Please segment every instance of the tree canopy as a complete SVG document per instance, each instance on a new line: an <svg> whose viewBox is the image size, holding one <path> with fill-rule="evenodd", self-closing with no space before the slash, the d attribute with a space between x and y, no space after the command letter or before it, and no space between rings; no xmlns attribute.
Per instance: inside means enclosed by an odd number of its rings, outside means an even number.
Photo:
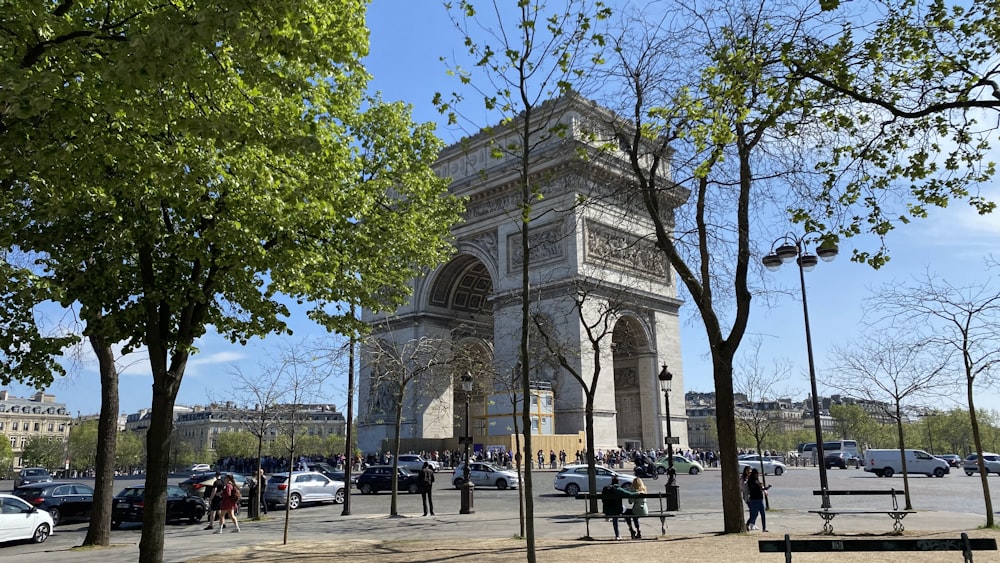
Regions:
<svg viewBox="0 0 1000 563"><path fill-rule="evenodd" d="M378 310L392 309L406 299L406 280L449 255L448 228L458 220L461 202L446 195L447 182L430 169L441 146L430 125L413 123L407 106L365 95L368 75L360 61L368 51L364 0L269 0L251 3L114 1L97 5L66 0L46 4L14 3L0 19L0 223L0 253L7 258L5 268L25 281L13 289L31 297L26 309L49 300L74 311L85 335L98 335L129 350L146 348L153 378L153 413L148 440L147 509L139 559L149 561L162 559L162 518L173 405L194 340L212 328L234 342L288 330L289 301L308 304L310 316L332 330L351 331L355 322L349 305Z"/></svg>

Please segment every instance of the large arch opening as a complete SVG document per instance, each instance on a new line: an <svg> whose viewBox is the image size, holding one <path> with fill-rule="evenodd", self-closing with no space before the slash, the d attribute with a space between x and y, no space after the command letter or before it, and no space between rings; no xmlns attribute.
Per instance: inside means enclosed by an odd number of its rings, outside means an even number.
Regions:
<svg viewBox="0 0 1000 563"><path fill-rule="evenodd" d="M640 376L643 372L640 362L640 351L644 351L649 347L645 334L637 320L632 317L624 317L616 322L612 337L613 364L614 368L615 417L617 434L619 445L627 450L642 450L644 437L643 424L645 419L657 413L645 413L642 397Z"/></svg>

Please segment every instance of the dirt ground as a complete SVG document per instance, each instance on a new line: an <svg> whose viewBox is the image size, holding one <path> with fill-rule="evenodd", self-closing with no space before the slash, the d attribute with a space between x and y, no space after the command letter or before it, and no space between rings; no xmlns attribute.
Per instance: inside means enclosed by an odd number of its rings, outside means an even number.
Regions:
<svg viewBox="0 0 1000 563"><path fill-rule="evenodd" d="M277 561L297 563L328 561L346 556L351 563L395 563L456 561L501 563L526 562L525 541L514 539L471 539L470 540L398 541L361 540L281 543L264 544L225 552L209 558L199 558L198 562L219 563L237 561ZM783 553L760 554L757 543L759 539L783 539L782 535L754 533L743 535L700 534L668 536L652 539L618 541L610 540L565 540L541 539L536 542L536 561L576 563L587 561L613 562L623 560L668 561L700 560L707 556L724 563L747 562L782 562ZM877 561L881 563L938 563L952 561L963 561L961 552L882 552L851 554L857 561ZM844 556L830 553L795 553L791 559L797 563L825 563ZM924 538L954 538L960 535L955 532L928 533L923 532L903 535ZM1000 551L974 552L974 561L1000 561ZM974 538L1000 538L1000 530L974 530L968 534ZM839 539L885 537L880 535L833 536ZM792 539L817 539L825 536L799 535Z"/></svg>

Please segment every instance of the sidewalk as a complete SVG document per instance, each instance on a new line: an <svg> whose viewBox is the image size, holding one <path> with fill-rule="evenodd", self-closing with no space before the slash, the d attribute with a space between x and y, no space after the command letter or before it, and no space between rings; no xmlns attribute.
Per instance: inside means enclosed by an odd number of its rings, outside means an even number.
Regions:
<svg viewBox="0 0 1000 563"><path fill-rule="evenodd" d="M174 562L291 561L297 563L327 561L348 556L353 563L399 563L415 561L525 561L524 541L513 538L520 533L517 514L479 511L473 514L441 513L434 517L406 516L327 516L293 519L289 545L280 545L283 522L280 518L264 522L243 521L241 534L203 534L190 527L170 527L165 542L164 561ZM645 519L643 541L613 541L610 523L599 520L590 522L593 540L584 540L584 521L571 516L546 515L535 518L536 548L541 562L572 562L648 558L659 561L711 556L728 563L748 561L782 561L776 554L761 555L757 551L757 539L780 539L785 533L795 537L819 537L821 518L802 510L774 510L767 514L769 533L721 534L722 513L681 511L667 521L667 534L658 537L659 521ZM1000 530L978 530L984 520L983 515L947 512L923 511L906 517L906 537L956 537L964 530L974 537L1000 537ZM18 563L73 563L77 562L132 563L138 559L138 533L133 542L104 549L70 550L46 548L44 543L36 553L17 554ZM885 516L846 516L833 522L838 537L883 536L891 529L891 520ZM956 560L950 554L904 554L897 561L889 554L879 554L877 561L909 563ZM796 554L795 562L830 561L830 554ZM998 560L1000 556L988 553L979 557L981 561Z"/></svg>

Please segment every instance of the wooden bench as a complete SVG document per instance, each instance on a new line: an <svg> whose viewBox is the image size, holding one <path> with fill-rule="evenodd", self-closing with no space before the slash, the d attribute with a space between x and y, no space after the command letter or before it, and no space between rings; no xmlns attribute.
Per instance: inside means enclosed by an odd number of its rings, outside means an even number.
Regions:
<svg viewBox="0 0 1000 563"><path fill-rule="evenodd" d="M616 518L659 518L661 525L661 534L666 534L666 518L676 516L667 509L667 503L668 493L644 493L637 496L647 499L647 509L648 513L645 515L620 515ZM595 518L606 519L612 518L615 516L606 516L603 511L595 512L590 512L590 501L594 500L603 501L603 493L597 493L593 494L587 493L580 493L575 498L585 501L585 510L581 518L585 519L586 527L586 534L585 538L591 539L589 524L590 520ZM649 499L658 499L659 503L658 508L650 505ZM628 502L628 498L621 498L623 504Z"/></svg>
<svg viewBox="0 0 1000 563"><path fill-rule="evenodd" d="M825 490L826 497L833 496L855 496L892 495L892 509L835 509L829 506L818 510L812 510L808 512L817 514L824 520L822 534L833 534L832 519L838 515L858 515L885 514L893 518L893 534L903 534L904 528L902 521L905 516L917 512L913 510L900 509L898 505L897 492L894 488L889 490ZM824 490L814 490L813 495L824 495Z"/></svg>
<svg viewBox="0 0 1000 563"><path fill-rule="evenodd" d="M792 563L792 552L877 552L900 551L962 551L966 563L973 563L973 551L997 550L997 543L995 538L970 538L963 532L960 538L890 538L868 539L813 539L793 540L786 534L783 540L759 540L759 552L764 553L784 553L786 563Z"/></svg>

